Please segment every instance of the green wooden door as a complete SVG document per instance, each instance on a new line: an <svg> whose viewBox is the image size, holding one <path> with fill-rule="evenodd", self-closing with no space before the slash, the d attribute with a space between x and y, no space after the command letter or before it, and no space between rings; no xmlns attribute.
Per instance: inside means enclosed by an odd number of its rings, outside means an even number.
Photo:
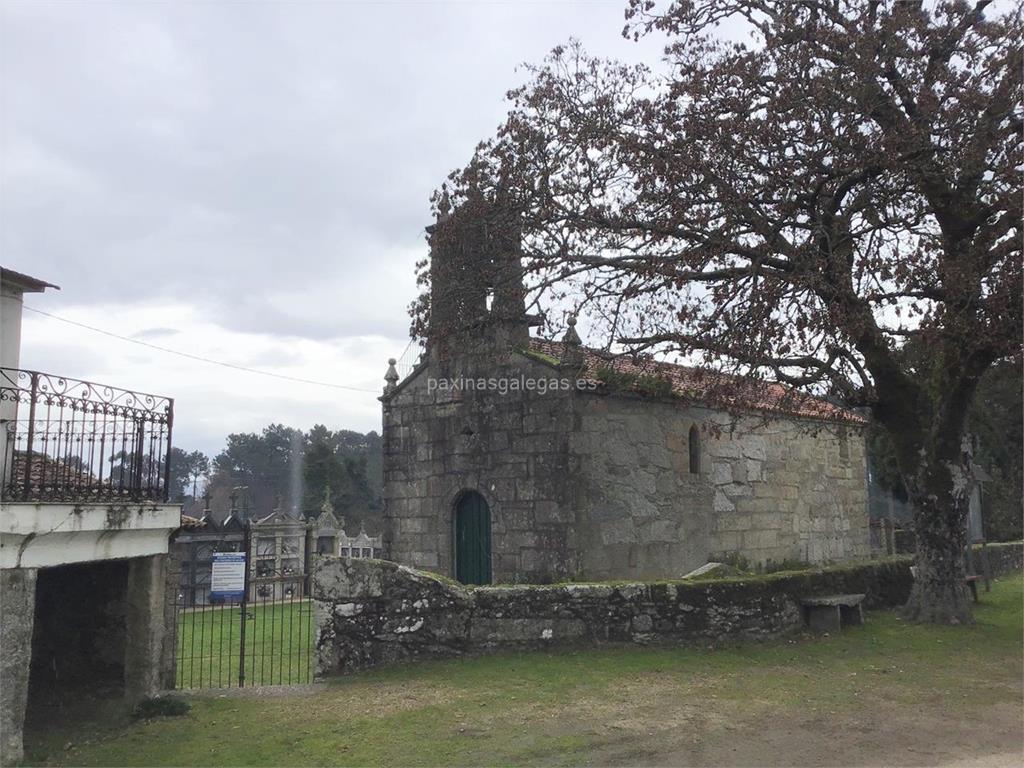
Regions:
<svg viewBox="0 0 1024 768"><path fill-rule="evenodd" d="M481 495L475 492L470 492L463 495L457 503L455 526L455 560L457 580L465 584L488 584L492 581L491 558L491 526L490 513L487 503Z"/></svg>

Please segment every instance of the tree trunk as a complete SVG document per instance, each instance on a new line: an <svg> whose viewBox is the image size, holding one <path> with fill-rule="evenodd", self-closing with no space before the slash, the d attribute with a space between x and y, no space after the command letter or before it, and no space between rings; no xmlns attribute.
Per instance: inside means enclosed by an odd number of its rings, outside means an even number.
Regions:
<svg viewBox="0 0 1024 768"><path fill-rule="evenodd" d="M967 494L947 492L944 498L931 494L910 494L915 510L914 520L916 539L915 576L911 594L899 614L906 620L925 623L954 624L973 623L969 592L965 579L964 556L966 542Z"/></svg>

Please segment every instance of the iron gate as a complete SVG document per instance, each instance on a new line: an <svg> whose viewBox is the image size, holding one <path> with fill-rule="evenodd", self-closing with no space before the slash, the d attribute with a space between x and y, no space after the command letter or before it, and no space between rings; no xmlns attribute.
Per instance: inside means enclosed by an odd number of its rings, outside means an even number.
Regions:
<svg viewBox="0 0 1024 768"><path fill-rule="evenodd" d="M253 536L252 525L246 524L243 536L225 536L202 545L216 552L241 552L246 555L244 587L240 598L220 599L212 590L201 547L193 547L188 558L183 559L181 577L174 603L174 682L176 688L210 688L299 684L312 682L314 628L312 604L308 597L308 577L311 537L308 529L302 545L295 549L287 536Z"/></svg>

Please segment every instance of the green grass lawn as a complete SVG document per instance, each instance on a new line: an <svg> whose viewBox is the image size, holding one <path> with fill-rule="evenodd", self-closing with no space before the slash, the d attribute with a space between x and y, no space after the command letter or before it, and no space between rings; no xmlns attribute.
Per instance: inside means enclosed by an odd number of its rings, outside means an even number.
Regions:
<svg viewBox="0 0 1024 768"><path fill-rule="evenodd" d="M254 686L311 682L313 632L311 604L306 599L292 602L249 606L245 642L245 684ZM181 689L230 687L238 685L241 623L241 612L239 606L211 607L184 610L178 617L177 658L177 687Z"/></svg>
<svg viewBox="0 0 1024 768"><path fill-rule="evenodd" d="M203 694L187 716L141 722L67 725L26 742L32 764L100 766L197 765L344 765L361 766L662 764L667 765L943 765L943 756L986 756L978 765L1004 764L987 758L1020 747L1023 578L1014 575L995 583L976 610L977 624L960 627L909 626L890 612L870 612L866 625L823 638L805 636L716 648L623 647L573 652L504 655L399 666L335 680L312 689L261 696Z"/></svg>

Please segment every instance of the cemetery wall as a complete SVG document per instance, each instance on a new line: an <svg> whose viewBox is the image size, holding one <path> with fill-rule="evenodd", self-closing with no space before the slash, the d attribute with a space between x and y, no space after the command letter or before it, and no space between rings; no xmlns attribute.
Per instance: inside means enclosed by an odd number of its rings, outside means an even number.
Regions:
<svg viewBox="0 0 1024 768"><path fill-rule="evenodd" d="M490 586L469 589L443 577L384 561L317 558L310 580L317 625L317 674L343 673L393 662L505 650L521 650L620 643L658 643L704 645L728 640L769 638L796 631L802 626L800 599L820 594L865 593L868 608L894 607L906 601L912 582L909 557L893 557L867 563L743 578L696 581ZM993 575L1021 568L1021 543L989 546Z"/></svg>

